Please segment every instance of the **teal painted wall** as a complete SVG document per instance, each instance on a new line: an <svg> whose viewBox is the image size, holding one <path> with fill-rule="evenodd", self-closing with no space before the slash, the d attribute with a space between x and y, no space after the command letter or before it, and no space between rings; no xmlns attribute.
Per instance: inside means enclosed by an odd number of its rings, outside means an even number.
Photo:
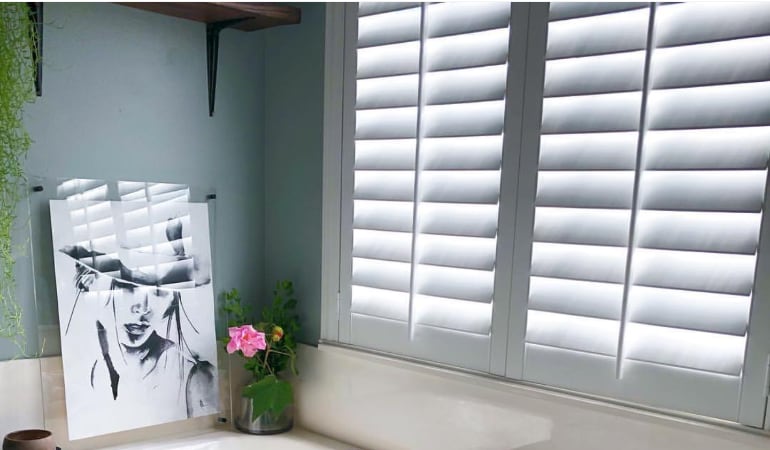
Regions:
<svg viewBox="0 0 770 450"><path fill-rule="evenodd" d="M263 133L265 34L225 30L221 37L216 112L213 118L208 117L205 65L206 61L204 25L111 4L77 4L45 3L43 96L25 110L25 121L34 141L26 163L28 175L172 182L212 188L219 197L215 200L214 261L215 285L218 290L237 286L247 299L255 299L263 290L264 220ZM35 308L28 255L19 258L18 297L25 309L30 353L42 345L37 340L37 321L55 321L55 295L51 292L38 292L39 314ZM0 340L0 361L17 355L17 351L6 341ZM52 265L52 257L42 254L39 258ZM32 239L50 240L50 236L32 235Z"/></svg>
<svg viewBox="0 0 770 450"><path fill-rule="evenodd" d="M320 333L321 303L321 237L323 122L323 73L325 4L297 4L302 10L302 21L300 25L265 30L265 131L264 136L265 162L264 194L265 216L265 296L261 299L263 303L270 300L272 287L278 279L289 278L295 282L302 328L300 340L311 345L317 343Z"/></svg>

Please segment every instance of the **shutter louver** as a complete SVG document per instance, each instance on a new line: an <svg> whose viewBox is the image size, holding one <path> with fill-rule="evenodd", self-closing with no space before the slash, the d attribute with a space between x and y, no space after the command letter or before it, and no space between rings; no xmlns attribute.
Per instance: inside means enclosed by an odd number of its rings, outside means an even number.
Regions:
<svg viewBox="0 0 770 450"><path fill-rule="evenodd" d="M614 378L621 318L640 117L649 10L645 5L625 4L551 3L546 59L539 170L537 187L525 353L524 377L530 380L590 391ZM574 376L563 376L567 372L574 372Z"/></svg>
<svg viewBox="0 0 770 450"><path fill-rule="evenodd" d="M461 3L404 5L366 3L359 8L356 110L351 341L355 344L488 371L490 333L495 260L510 13L509 3Z"/></svg>

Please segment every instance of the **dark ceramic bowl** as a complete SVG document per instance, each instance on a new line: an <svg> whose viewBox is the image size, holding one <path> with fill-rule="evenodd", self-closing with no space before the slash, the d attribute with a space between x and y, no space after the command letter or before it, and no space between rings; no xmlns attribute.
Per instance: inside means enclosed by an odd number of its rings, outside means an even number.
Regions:
<svg viewBox="0 0 770 450"><path fill-rule="evenodd" d="M2 450L57 450L51 432L46 430L32 429L30 430L22 430L13 432L6 435L3 441Z"/></svg>

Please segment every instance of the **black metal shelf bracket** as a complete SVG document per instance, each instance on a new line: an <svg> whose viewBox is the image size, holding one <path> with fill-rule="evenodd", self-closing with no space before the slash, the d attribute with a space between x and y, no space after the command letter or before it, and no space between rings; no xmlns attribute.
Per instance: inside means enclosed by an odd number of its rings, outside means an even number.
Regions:
<svg viewBox="0 0 770 450"><path fill-rule="evenodd" d="M218 61L219 35L221 31L227 28L249 19L250 18L242 18L210 23L206 24L207 69L208 89L209 116L212 117L214 112Z"/></svg>

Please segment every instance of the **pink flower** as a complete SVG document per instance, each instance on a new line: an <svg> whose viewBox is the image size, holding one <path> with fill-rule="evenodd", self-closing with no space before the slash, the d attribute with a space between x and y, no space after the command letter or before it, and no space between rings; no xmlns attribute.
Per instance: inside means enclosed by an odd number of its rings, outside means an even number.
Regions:
<svg viewBox="0 0 770 450"><path fill-rule="evenodd" d="M228 329L230 340L227 345L227 353L233 353L241 349L244 356L249 358L254 356L260 350L264 350L267 346L264 333L254 329L252 325L244 325L239 327L231 327Z"/></svg>

